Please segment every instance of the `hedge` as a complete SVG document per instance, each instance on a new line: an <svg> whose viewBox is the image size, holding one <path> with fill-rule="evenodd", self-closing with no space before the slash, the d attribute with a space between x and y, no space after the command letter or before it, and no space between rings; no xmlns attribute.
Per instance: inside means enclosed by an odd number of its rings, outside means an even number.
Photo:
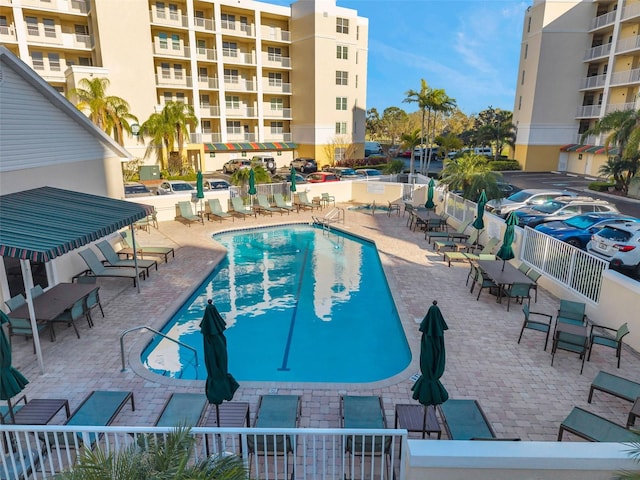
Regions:
<svg viewBox="0 0 640 480"><path fill-rule="evenodd" d="M592 182L587 186L591 190L597 191L599 192L608 191L610 187L615 187L615 183L596 181L597 182Z"/></svg>
<svg viewBox="0 0 640 480"><path fill-rule="evenodd" d="M488 164L492 171L498 171L521 170L521 167L518 161L514 160L501 160L495 161L496 160L488 162Z"/></svg>

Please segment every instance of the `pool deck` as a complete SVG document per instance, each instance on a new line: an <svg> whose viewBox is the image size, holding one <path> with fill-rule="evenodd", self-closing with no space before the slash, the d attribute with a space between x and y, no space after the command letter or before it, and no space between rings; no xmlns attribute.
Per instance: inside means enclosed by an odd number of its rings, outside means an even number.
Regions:
<svg viewBox="0 0 640 480"><path fill-rule="evenodd" d="M523 318L520 305L512 304L510 312L485 290L477 302L465 284L469 265L458 261L448 267L426 242L421 231L412 232L406 226L406 217L361 211L345 211L344 230L375 240L413 355L413 360L406 370L393 378L371 384L284 384L243 382L233 400L250 402L252 422L260 395L273 393L302 395L301 427L339 428L339 395L381 395L385 407L388 426L393 427L395 404L415 403L411 398L412 376L419 372L419 324L433 300L437 300L449 328L445 335L447 362L442 381L452 398L477 399L499 437L518 437L524 440L555 441L560 423L576 405L624 425L631 403L600 392L595 393L592 405L587 403L589 385L600 369L640 382L640 356L627 347L623 348L621 369L616 368L615 350L597 346L580 376L580 360L576 354L559 350L551 367L551 345L543 352L544 334L531 330L525 331L521 344L516 344ZM151 335L143 331L132 332L124 338L128 370L122 373L119 341L122 330L145 324L159 329L224 256L224 249L211 239L211 234L222 230L311 220L311 211L288 215L260 216L254 219L187 225L174 221L161 222L158 230L137 233L141 245L168 245L176 247L176 256L141 283L141 293L137 294L130 280L98 279L105 318L93 310L94 327L90 329L84 320L77 322L81 337L77 339L72 329L57 328L57 342L50 342L46 332L41 340L46 372L42 375L30 343L17 336L12 347L14 364L31 382L24 391L29 398L68 398L72 411L91 390L125 390L134 392L136 412L124 408L113 425L129 426L152 425L171 392L204 392L204 381L172 380L143 371L136 359ZM560 301L541 288L531 310L555 315ZM63 423L62 414L51 423Z"/></svg>

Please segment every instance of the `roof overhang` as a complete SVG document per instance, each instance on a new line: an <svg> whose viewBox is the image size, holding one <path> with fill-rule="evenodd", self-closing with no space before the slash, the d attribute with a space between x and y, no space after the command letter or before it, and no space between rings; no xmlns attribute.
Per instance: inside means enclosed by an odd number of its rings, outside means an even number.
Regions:
<svg viewBox="0 0 640 480"><path fill-rule="evenodd" d="M293 143L276 142L268 143L245 142L241 143L204 143L204 152L229 151L262 151L285 150L291 150L297 148L297 144Z"/></svg>

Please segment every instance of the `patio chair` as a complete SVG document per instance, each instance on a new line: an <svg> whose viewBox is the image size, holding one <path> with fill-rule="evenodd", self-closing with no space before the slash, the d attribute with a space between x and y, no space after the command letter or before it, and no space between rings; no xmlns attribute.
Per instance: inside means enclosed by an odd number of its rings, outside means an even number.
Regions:
<svg viewBox="0 0 640 480"><path fill-rule="evenodd" d="M123 268L121 267L130 268L135 267L135 260L131 259L132 260L126 259L127 260L120 259L117 253L109 242L105 240L97 242L96 245L103 255L107 266ZM137 264L139 269L144 269L147 277L149 276L151 267L155 267L156 272L158 268L157 260L150 260L138 259Z"/></svg>
<svg viewBox="0 0 640 480"><path fill-rule="evenodd" d="M298 210L302 209L304 210L309 209L313 211L314 208L320 208L320 204L314 204L308 200L306 192L299 192L294 195L294 199L293 204ZM297 201L296 199L297 196Z"/></svg>
<svg viewBox="0 0 640 480"><path fill-rule="evenodd" d="M288 213L292 212L295 208L292 206L287 205L282 194L280 194L276 193L275 195L274 193L274 202L277 208L284 212L286 211Z"/></svg>
<svg viewBox="0 0 640 480"><path fill-rule="evenodd" d="M534 300L537 304L537 299L538 285L537 283L539 278L543 275L532 268L530 268L525 274L534 282L532 286L532 288L535 292L535 298Z"/></svg>
<svg viewBox="0 0 640 480"><path fill-rule="evenodd" d="M335 204L336 206L335 196L329 195L329 193L321 193L321 201L324 205L328 206L331 202L335 208Z"/></svg>
<svg viewBox="0 0 640 480"><path fill-rule="evenodd" d="M26 300L23 294L18 294L10 298L9 300L5 301L6 306L8 307L10 311L14 311L15 310L21 306L26 304Z"/></svg>
<svg viewBox="0 0 640 480"><path fill-rule="evenodd" d="M202 223L204 226L203 217L194 214L191 202L189 201L181 201L176 204L176 215L175 220L185 222L189 227L193 223Z"/></svg>
<svg viewBox="0 0 640 480"><path fill-rule="evenodd" d="M149 246L142 246L136 243L136 253L142 257L143 259L145 255L156 256L160 256L164 258L165 263L168 263L169 253L173 259L175 256L175 249L171 247ZM120 255L124 255L128 258L133 256L133 242L128 231L122 231L121 234L123 244L127 246L116 252Z"/></svg>
<svg viewBox="0 0 640 480"><path fill-rule="evenodd" d="M502 289L501 295L507 297L507 311L509 311L511 298L515 298L517 302L523 303L524 299L528 299L528 305L530 305L531 295L530 297L531 284L527 283L513 283L513 284L506 286Z"/></svg>
<svg viewBox="0 0 640 480"><path fill-rule="evenodd" d="M231 213L236 216L241 216L245 221L247 216L256 216L255 212L249 207L244 206L242 199L239 197L232 197L231 199L232 209Z"/></svg>
<svg viewBox="0 0 640 480"><path fill-rule="evenodd" d="M401 204L388 201L388 205L387 214L390 218L392 212L395 212L397 216L399 216L401 211Z"/></svg>
<svg viewBox="0 0 640 480"><path fill-rule="evenodd" d="M476 282L480 288L476 300L478 301L481 293L483 289L489 288L493 288L499 290L498 286L493 280L489 278L478 268L477 280ZM473 291L474 285L472 285L471 291Z"/></svg>
<svg viewBox="0 0 640 480"><path fill-rule="evenodd" d="M220 202L218 198L212 198L214 199L209 199L205 205L205 214L208 220L214 219L221 222L226 219L232 219L234 222L234 216L222 210Z"/></svg>
<svg viewBox="0 0 640 480"><path fill-rule="evenodd" d="M526 275L531 269L532 268L528 265L524 263L521 263L518 268L519 271Z"/></svg>
<svg viewBox="0 0 640 480"><path fill-rule="evenodd" d="M154 206L153 213L144 218L134 223L135 227L141 230L145 230L148 233L150 233L150 229L152 226L158 230L157 211Z"/></svg>
<svg viewBox="0 0 640 480"><path fill-rule="evenodd" d="M68 327L72 325L79 340L80 336L75 321L84 316L91 328L92 323L88 315L88 312L85 307L85 298L81 298L75 302L71 308L52 320L49 321L50 327L51 340L55 341L56 337L54 327L54 323L66 323Z"/></svg>
<svg viewBox="0 0 640 480"><path fill-rule="evenodd" d="M553 316L543 313L530 311L530 305L523 305L524 320L523 322L517 344L520 343L523 333L525 329L532 329L538 331L545 332L546 334L544 349L546 352ZM535 320L531 318L534 316L543 317L549 320Z"/></svg>
<svg viewBox="0 0 640 480"><path fill-rule="evenodd" d="M44 293L44 292L43 288L39 285L35 285L37 286L32 287L30 291L32 299L35 298L36 298Z"/></svg>
<svg viewBox="0 0 640 480"><path fill-rule="evenodd" d="M473 399L450 399L439 406L440 413L447 436L450 440L468 440L495 439L496 435L489 421L477 400Z"/></svg>
<svg viewBox="0 0 640 480"><path fill-rule="evenodd" d="M585 311L586 307L585 303L566 300L560 300L560 305L556 319L556 322L566 323L578 325L583 325L585 321L586 317Z"/></svg>
<svg viewBox="0 0 640 480"><path fill-rule="evenodd" d="M458 228L455 232L443 231L436 231L428 232L427 239L430 243L434 238L439 239L453 240L457 238L468 238L468 235L464 234L464 232L471 223L473 219L469 219L468 221L462 222ZM434 250L435 248L435 240L434 242Z"/></svg>
<svg viewBox="0 0 640 480"><path fill-rule="evenodd" d="M587 361L590 361L590 359L594 344L613 348L616 350L617 364L618 369L620 366L622 344L622 340L629 332L628 325L626 322L617 329L594 324L591 325L589 354L588 355ZM605 332L615 332L615 337L610 336ZM598 331L594 332L594 328L600 331L600 334Z"/></svg>
<svg viewBox="0 0 640 480"><path fill-rule="evenodd" d="M137 284L137 281L139 277L144 280L146 276L144 269L138 271L136 276L135 268L106 267L102 264L95 253L90 248L83 250L77 252L83 259L89 268L89 272L96 277L110 277L129 278L133 280L134 288Z"/></svg>
<svg viewBox="0 0 640 480"><path fill-rule="evenodd" d="M258 204L257 206L253 206L257 213L264 214L268 214L272 216L274 212L276 213L280 212L282 216L282 211L278 209L271 206L268 201L267 196L259 193L256 197Z"/></svg>
<svg viewBox="0 0 640 480"><path fill-rule="evenodd" d="M558 433L558 441L562 441L564 431L566 431L591 442L613 442L617 443L634 442L640 442L640 435L636 432L629 430L624 427L605 418L578 407L574 407L569 415L564 419L560 425Z"/></svg>
<svg viewBox="0 0 640 480"><path fill-rule="evenodd" d="M33 338L33 331L30 319L28 318L15 318L8 315L7 317L9 340L11 342L13 336L23 336L27 340L31 339L33 344L33 353L36 353L35 341ZM36 323L38 332L39 334L50 327L48 323ZM2 312L0 310L0 315L6 315Z"/></svg>
<svg viewBox="0 0 640 480"><path fill-rule="evenodd" d="M200 393L172 393L166 402L154 425L162 427L175 427L180 426L195 427L201 422L208 403L206 396Z"/></svg>
<svg viewBox="0 0 640 480"><path fill-rule="evenodd" d="M91 323L93 324L93 320L91 315L91 311L97 307L100 309L102 317L104 318L104 313L99 296L99 288L97 288L90 292L86 299L86 306ZM96 284L96 278L91 276L81 276L77 278L77 283L88 284Z"/></svg>

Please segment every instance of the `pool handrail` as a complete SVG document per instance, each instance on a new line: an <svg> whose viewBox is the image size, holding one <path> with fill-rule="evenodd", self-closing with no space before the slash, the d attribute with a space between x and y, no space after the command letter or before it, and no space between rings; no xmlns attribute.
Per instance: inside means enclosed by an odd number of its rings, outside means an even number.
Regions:
<svg viewBox="0 0 640 480"><path fill-rule="evenodd" d="M124 337L129 333L137 330L146 329L154 333L154 334L162 336L162 337L187 348L193 351L195 356L196 366L198 365L198 361L197 350L193 347L189 345L168 336L157 330L149 326L141 325L142 326L133 327L129 329L123 331L120 336L120 341L121 357L122 367L121 372L126 372L124 348Z"/></svg>

